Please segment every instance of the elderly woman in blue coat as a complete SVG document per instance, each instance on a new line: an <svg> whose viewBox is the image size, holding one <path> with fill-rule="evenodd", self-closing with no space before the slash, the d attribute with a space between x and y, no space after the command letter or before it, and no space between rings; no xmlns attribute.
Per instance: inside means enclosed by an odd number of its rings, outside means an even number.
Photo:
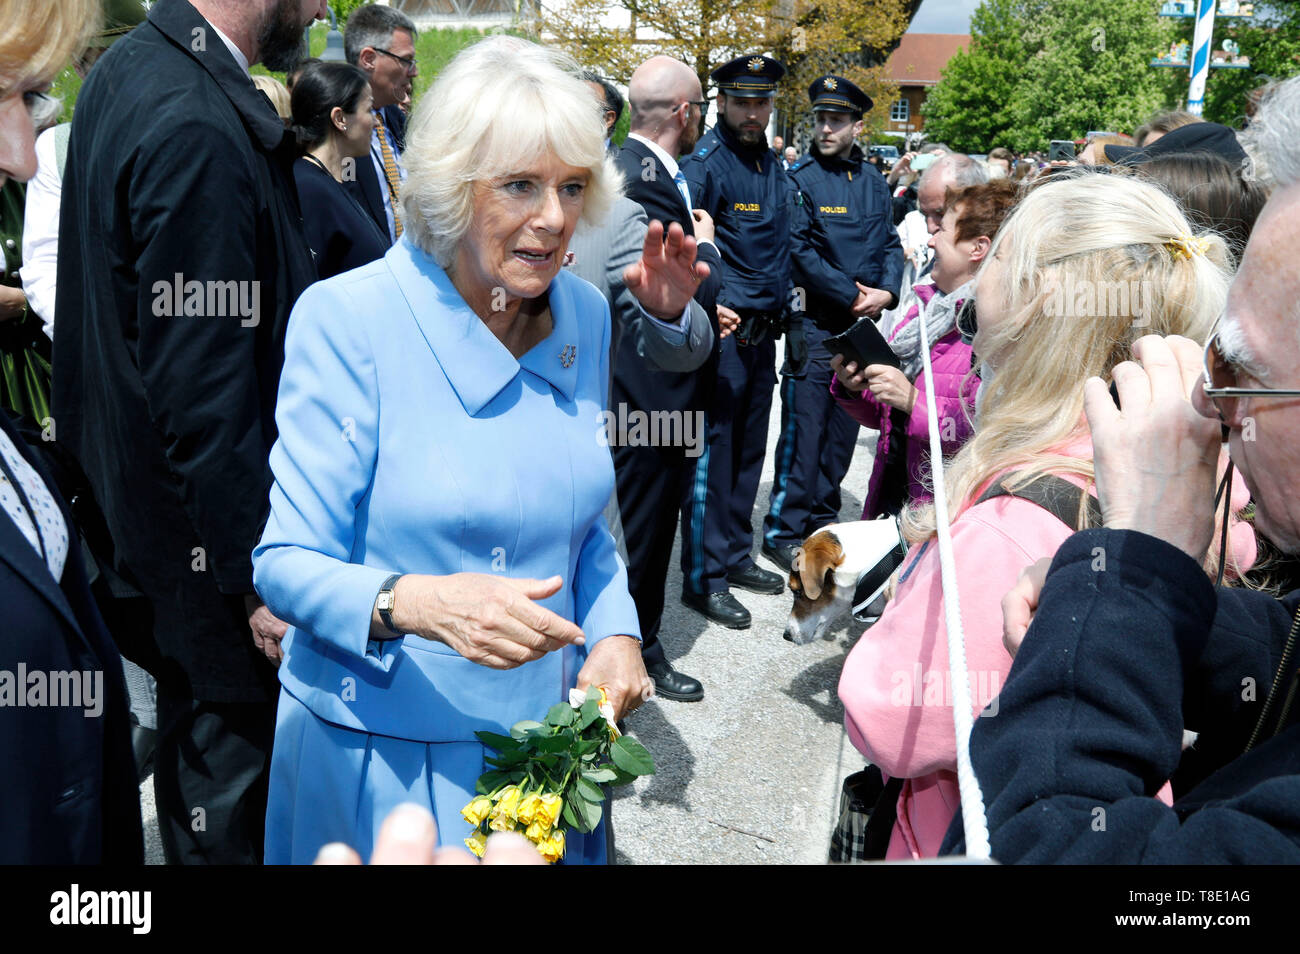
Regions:
<svg viewBox="0 0 1300 954"><path fill-rule="evenodd" d="M606 301L593 287L560 268L579 218L599 221L619 187L618 174L604 153L600 113L567 57L519 39L494 36L464 51L445 69L412 118L402 200L404 237L382 259L310 287L291 313L278 403L270 518L254 556L255 585L270 609L287 623L267 816L265 860L269 863L309 863L323 844L341 840L368 856L382 819L399 803L415 801L434 812L442 843L458 844L469 828L459 816L491 754L476 740L476 730L506 731L518 720L540 718L573 687L603 686L620 717L653 692L641 661L637 617L621 562L602 515L615 479L601 424L609 377L610 319ZM655 225L627 279L648 315L682 328L691 294L708 267L695 265L695 241ZM604 832L569 839L566 861L604 862Z"/></svg>

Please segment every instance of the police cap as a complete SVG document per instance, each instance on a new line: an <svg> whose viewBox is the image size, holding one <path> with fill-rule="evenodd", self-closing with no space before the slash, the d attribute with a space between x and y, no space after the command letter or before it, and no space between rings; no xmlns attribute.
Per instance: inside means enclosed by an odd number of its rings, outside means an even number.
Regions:
<svg viewBox="0 0 1300 954"><path fill-rule="evenodd" d="M717 68L710 74L710 78L720 91L732 96L743 98L766 98L774 95L777 83L787 71L784 65L772 58L758 54L749 54L737 58Z"/></svg>
<svg viewBox="0 0 1300 954"><path fill-rule="evenodd" d="M820 110L852 113L857 119L873 108L873 101L854 84L844 77L833 75L826 75L813 82L809 88L808 93L814 111Z"/></svg>

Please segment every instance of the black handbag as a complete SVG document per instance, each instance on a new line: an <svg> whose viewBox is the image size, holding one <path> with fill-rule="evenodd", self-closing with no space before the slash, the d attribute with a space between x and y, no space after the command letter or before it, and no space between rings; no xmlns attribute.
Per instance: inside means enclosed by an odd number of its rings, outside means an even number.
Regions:
<svg viewBox="0 0 1300 954"><path fill-rule="evenodd" d="M863 770L848 776L843 783L838 823L832 834L829 855L830 863L847 863L883 859L886 854L897 815L897 803L904 779L894 778L886 782L880 770L875 766L868 766Z"/></svg>

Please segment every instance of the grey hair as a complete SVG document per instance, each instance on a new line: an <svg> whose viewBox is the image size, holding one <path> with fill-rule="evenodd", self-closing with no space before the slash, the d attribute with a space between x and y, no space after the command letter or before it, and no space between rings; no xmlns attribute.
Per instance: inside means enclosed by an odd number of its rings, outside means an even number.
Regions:
<svg viewBox="0 0 1300 954"><path fill-rule="evenodd" d="M395 30L410 32L413 42L418 34L417 28L409 16L392 7L373 4L354 10L347 19L344 35L344 50L346 61L357 66L361 52L366 47L376 49L389 47Z"/></svg>
<svg viewBox="0 0 1300 954"><path fill-rule="evenodd" d="M1240 134L1250 158L1246 163L1254 163L1256 175L1268 186L1283 188L1300 182L1300 153L1297 145L1300 141L1300 76L1269 86L1261 99L1259 106L1247 129Z"/></svg>
<svg viewBox="0 0 1300 954"><path fill-rule="evenodd" d="M933 176L941 176L946 169L953 178L952 188L959 189L988 183L990 179L988 170L981 163L962 153L947 153L934 161L922 174L922 183Z"/></svg>
<svg viewBox="0 0 1300 954"><path fill-rule="evenodd" d="M524 172L530 164L549 156L589 172L581 218L588 223L600 223L623 186L617 164L605 152L602 108L579 78L579 65L567 54L516 37L490 36L461 51L443 70L416 107L408 129L408 147L403 157L407 176L401 195L407 233L413 242L446 269L453 263L456 248L472 225L475 183Z"/></svg>
<svg viewBox="0 0 1300 954"><path fill-rule="evenodd" d="M1267 380L1270 376L1270 370L1253 352L1239 323L1230 311L1225 311L1218 324L1216 334L1219 352L1224 359L1259 380Z"/></svg>

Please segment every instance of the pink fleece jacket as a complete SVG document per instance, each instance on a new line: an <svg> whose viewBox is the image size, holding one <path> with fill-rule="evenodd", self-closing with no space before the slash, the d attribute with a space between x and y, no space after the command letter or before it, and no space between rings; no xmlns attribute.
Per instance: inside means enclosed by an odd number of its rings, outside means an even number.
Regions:
<svg viewBox="0 0 1300 954"><path fill-rule="evenodd" d="M855 746L887 776L905 779L898 803L898 814L887 858L935 857L951 821L960 807L944 606L936 541L913 545L903 563L897 591L878 622L859 639L847 658L839 684L848 735ZM988 718L996 713L997 696L1013 661L1002 644L1001 600L1026 566L1053 554L1073 531L1041 507L1022 499L1002 495L962 511L952 523L951 531L974 716ZM1243 569L1255 561L1255 542L1251 527L1238 524L1229 532L1234 556ZM1090 456L1091 440L1085 439L1061 450L1071 456ZM1234 509L1245 506L1249 493L1238 477L1233 486Z"/></svg>
<svg viewBox="0 0 1300 954"><path fill-rule="evenodd" d="M931 359L935 388L934 397L927 392L923 373L913 383L918 393L905 430L901 434L893 431L889 406L878 400L869 390L857 395L845 389L836 376L831 379L831 392L841 407L863 426L880 431L863 511L863 519L874 519L881 511L879 500L887 451L892 441L905 440L909 499L925 501L931 498L924 481L929 455L928 403L933 400L940 425L941 449L945 456L954 454L969 437L972 431L970 420L980 380L971 373L971 347L963 342L955 329L931 344ZM914 286L922 304L927 305L937 292L932 283ZM913 306L891 335L891 339L919 314L920 303Z"/></svg>

